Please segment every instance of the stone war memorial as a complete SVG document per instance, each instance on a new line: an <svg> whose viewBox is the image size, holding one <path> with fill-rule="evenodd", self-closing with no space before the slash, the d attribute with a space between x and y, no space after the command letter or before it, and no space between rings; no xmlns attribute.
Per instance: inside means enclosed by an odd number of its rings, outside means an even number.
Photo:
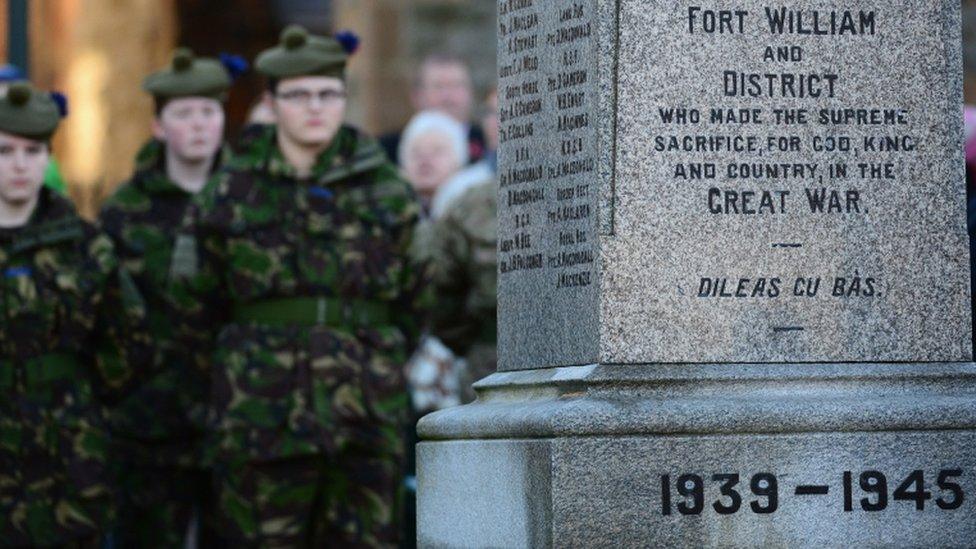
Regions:
<svg viewBox="0 0 976 549"><path fill-rule="evenodd" d="M499 371L479 383L476 403L429 416L420 422L418 540L422 547L905 547L964 547L976 545L976 367L972 362L970 284L962 142L962 65L959 0L500 0L498 28L502 140L499 171Z"/></svg>

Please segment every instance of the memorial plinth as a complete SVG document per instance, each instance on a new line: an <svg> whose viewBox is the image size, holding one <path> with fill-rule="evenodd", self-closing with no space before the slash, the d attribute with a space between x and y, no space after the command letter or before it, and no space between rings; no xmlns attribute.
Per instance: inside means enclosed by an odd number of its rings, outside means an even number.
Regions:
<svg viewBox="0 0 976 549"><path fill-rule="evenodd" d="M962 143L960 5L949 0L740 2L499 0L499 65L502 139L499 173L499 372L479 383L477 403L424 418L418 450L419 542L425 547L612 546L969 546L976 540L976 368L973 364Z"/></svg>

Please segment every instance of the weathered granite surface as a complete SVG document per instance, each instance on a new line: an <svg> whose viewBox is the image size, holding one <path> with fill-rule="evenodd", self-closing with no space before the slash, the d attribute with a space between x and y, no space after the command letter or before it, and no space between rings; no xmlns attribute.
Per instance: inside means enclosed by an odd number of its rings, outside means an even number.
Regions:
<svg viewBox="0 0 976 549"><path fill-rule="evenodd" d="M620 2L616 188L613 237L602 239L601 362L730 362L959 361L971 359L969 289L961 134L961 77L959 2L950 0L901 0L779 3L756 0L717 3L627 0ZM686 137L738 139L747 150L752 137L754 151L662 151L674 138L683 149ZM851 33L819 35L772 32L767 12L795 15L796 30ZM686 124L665 122L661 109L694 109L702 121ZM708 34L710 9L749 12L728 15L729 23ZM800 61L778 61L778 47L796 48ZM850 151L816 151L841 138L849 139ZM826 208L814 212L808 195L827 197ZM695 179L695 169L714 167L715 178ZM806 124L786 122L798 110L809 116ZM807 295L810 281L821 281L815 298ZM885 113L894 111L896 123L884 123ZM742 89L743 74L757 76ZM847 166L847 176L839 175L837 165Z"/></svg>
<svg viewBox="0 0 976 549"><path fill-rule="evenodd" d="M506 441L495 443L460 441L446 444L424 445L417 451L425 467L418 470L418 482L422 483L428 496L418 501L419 524L424 528L418 534L418 541L422 547L545 547L553 545L549 526L552 522L551 469L545 465L551 463L550 444L546 441Z"/></svg>
<svg viewBox="0 0 976 549"><path fill-rule="evenodd" d="M710 4L669 0L501 2L499 53L503 141L500 152L500 370L603 363L958 361L971 360L962 150L960 6L951 0L862 0L841 4L807 1L783 5L754 0Z"/></svg>
<svg viewBox="0 0 976 549"><path fill-rule="evenodd" d="M775 434L856 431L966 430L976 428L976 363L851 363L847 364L739 364L588 366L497 373L477 384L478 402L427 416L419 424L419 435L425 440L474 440L586 436L699 435L755 433Z"/></svg>
<svg viewBox="0 0 976 549"><path fill-rule="evenodd" d="M499 373L480 383L478 403L433 415L422 420L419 465L418 541L427 547L969 547L976 536L976 364L934 363L930 364L682 365L595 366ZM734 481L735 494L722 495L722 483ZM702 491L700 510L694 492L699 478ZM691 482L692 490L679 490L680 482Z"/></svg>
<svg viewBox="0 0 976 549"><path fill-rule="evenodd" d="M599 361L598 249L598 202L602 192L612 186L612 125L605 123L614 117L607 102L615 84L611 70L614 21L605 0L568 1L499 1L499 91L500 113L499 183L499 315L503 319L498 328L500 366L504 369L525 369L548 365L578 365Z"/></svg>
<svg viewBox="0 0 976 549"><path fill-rule="evenodd" d="M421 482L433 474L440 480L421 498L418 540L422 547L642 547L971 547L976 536L973 501L976 434L969 432L850 433L780 435L556 438L543 441L520 440L425 442L419 448ZM498 483L491 463L497 454L507 456L497 464L515 478L551 478L546 485ZM894 493L916 471L921 471L923 507L920 511L913 494L895 500ZM702 483L701 511L691 489L687 498L678 493L678 480ZM882 477L886 486L883 507L877 493L861 489L862 479L870 491ZM666 474L670 493L670 505L664 504L662 479ZM734 481L734 494L722 495L722 485ZM498 488L509 487L513 490L499 498ZM845 489L845 473L850 473L850 493ZM511 471L505 468L514 461L522 468ZM454 471L453 477L442 477L440 471ZM911 481L905 491L912 494L916 486ZM527 494L522 487L531 485L535 491ZM774 506L767 494L776 493ZM959 501L956 488L966 495ZM458 467L457 460L471 459ZM471 474L483 470L485 477Z"/></svg>

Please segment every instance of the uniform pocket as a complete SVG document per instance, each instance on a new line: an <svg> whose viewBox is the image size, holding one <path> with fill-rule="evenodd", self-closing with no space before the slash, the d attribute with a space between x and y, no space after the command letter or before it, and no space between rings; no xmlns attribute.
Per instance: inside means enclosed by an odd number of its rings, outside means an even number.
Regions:
<svg viewBox="0 0 976 549"><path fill-rule="evenodd" d="M276 330L235 325L231 325L220 334L213 368L212 403L215 433L218 437L217 445L220 451L237 455L244 454L254 459L274 459L317 452L301 431L302 417L307 407L305 397L299 389L298 354L294 345L294 335L287 329Z"/></svg>
<svg viewBox="0 0 976 549"><path fill-rule="evenodd" d="M228 266L226 283L231 296L242 301L266 294L276 287L276 283L280 280L286 282L294 277L285 270L289 268L289 257L293 244L283 227L267 224L234 227L227 241L226 248Z"/></svg>
<svg viewBox="0 0 976 549"><path fill-rule="evenodd" d="M406 425L409 400L403 369L407 360L405 338L398 329L390 327L371 327L358 330L355 337L356 358L358 374L357 387L355 392L356 414L343 416L340 427L345 436L345 449L365 447L398 448L402 441L402 430Z"/></svg>
<svg viewBox="0 0 976 549"><path fill-rule="evenodd" d="M10 400L7 400L0 410L0 510L13 504L22 483L20 476L20 450L24 443L25 433L21 423L17 420L13 412ZM11 399L9 394L0 394L0 398Z"/></svg>
<svg viewBox="0 0 976 549"><path fill-rule="evenodd" d="M328 238L329 242L307 247L308 253L314 254L316 249L324 247L331 251L339 264L338 278L339 282L337 294L349 296L370 296L375 299L394 300L399 295L403 266L403 259L398 252L399 231L393 219L373 201L369 200L362 187L345 191L346 196L339 197L332 234L326 235L309 234L309 239Z"/></svg>
<svg viewBox="0 0 976 549"><path fill-rule="evenodd" d="M48 353L55 346L65 300L52 278L30 264L3 268L1 282L4 286L5 304L9 320L4 328L8 333L8 339L21 349L18 354L29 355Z"/></svg>
<svg viewBox="0 0 976 549"><path fill-rule="evenodd" d="M87 420L79 420L67 425L61 425L59 429L59 445L57 452L64 466L64 471L69 486L68 493L78 499L101 499L110 495L107 473L107 466L110 455L110 440L104 428Z"/></svg>
<svg viewBox="0 0 976 549"><path fill-rule="evenodd" d="M363 349L355 337L349 333L327 328L317 328L310 331L309 340L309 370L307 388L311 398L310 419L323 439L335 439L341 425L357 424L368 420L369 415L364 400L361 382L362 375Z"/></svg>
<svg viewBox="0 0 976 549"><path fill-rule="evenodd" d="M108 436L100 424L83 415L58 413L52 410L38 410L28 404L23 407L22 421L23 439L18 466L20 499L15 505L22 505L28 514L27 529L35 543L49 544L94 534L107 524L112 514L113 495L107 467L110 452Z"/></svg>
<svg viewBox="0 0 976 549"><path fill-rule="evenodd" d="M78 420L67 426L62 425L59 431L58 461L63 465L64 486L55 510L56 515L65 517L62 527L80 537L95 534L111 522L115 512L113 484L108 465L112 453L108 434L100 424L87 420Z"/></svg>
<svg viewBox="0 0 976 549"><path fill-rule="evenodd" d="M377 326L360 330L360 339L367 350L363 382L373 416L385 422L400 422L408 404L405 371L405 366L409 359L405 337L400 329L392 326Z"/></svg>

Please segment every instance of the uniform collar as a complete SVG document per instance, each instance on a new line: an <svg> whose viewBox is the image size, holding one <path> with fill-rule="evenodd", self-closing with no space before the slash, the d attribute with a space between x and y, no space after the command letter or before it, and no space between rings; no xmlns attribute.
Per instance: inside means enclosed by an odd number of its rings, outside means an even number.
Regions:
<svg viewBox="0 0 976 549"><path fill-rule="evenodd" d="M340 128L329 147L320 153L311 171L311 176L303 179L310 181L317 181L326 173L343 163L348 135L346 128ZM275 134L272 138L272 145L269 149L269 154L267 158L266 168L270 176L298 180L295 168L287 162L277 143L277 138Z"/></svg>
<svg viewBox="0 0 976 549"><path fill-rule="evenodd" d="M72 203L48 188L42 186L38 202L27 223L21 227L9 229L0 229L0 242L8 243L12 242L15 247L30 248L34 239L33 233L40 232L76 231L80 220Z"/></svg>
<svg viewBox="0 0 976 549"><path fill-rule="evenodd" d="M387 162L386 157L378 143L348 126L343 126L339 130L332 144L320 154L313 167L311 176L305 180L309 183L317 185L326 185L352 175L377 168ZM263 129L263 134L250 142L248 150L240 157L252 159L249 167L260 169L273 178L284 178L297 180L296 171L285 159L277 144L276 129L273 125Z"/></svg>
<svg viewBox="0 0 976 549"><path fill-rule="evenodd" d="M137 180L145 192L149 194L176 194L187 195L191 194L171 180L166 173L165 166L165 159L166 149L165 144L155 139L150 139L139 151L136 156ZM218 171L224 160L230 156L228 147L224 144L214 164L213 172Z"/></svg>
<svg viewBox="0 0 976 549"><path fill-rule="evenodd" d="M42 187L37 205L28 222L25 227L62 219L68 217L74 217L77 215L72 203L63 197L46 187Z"/></svg>

